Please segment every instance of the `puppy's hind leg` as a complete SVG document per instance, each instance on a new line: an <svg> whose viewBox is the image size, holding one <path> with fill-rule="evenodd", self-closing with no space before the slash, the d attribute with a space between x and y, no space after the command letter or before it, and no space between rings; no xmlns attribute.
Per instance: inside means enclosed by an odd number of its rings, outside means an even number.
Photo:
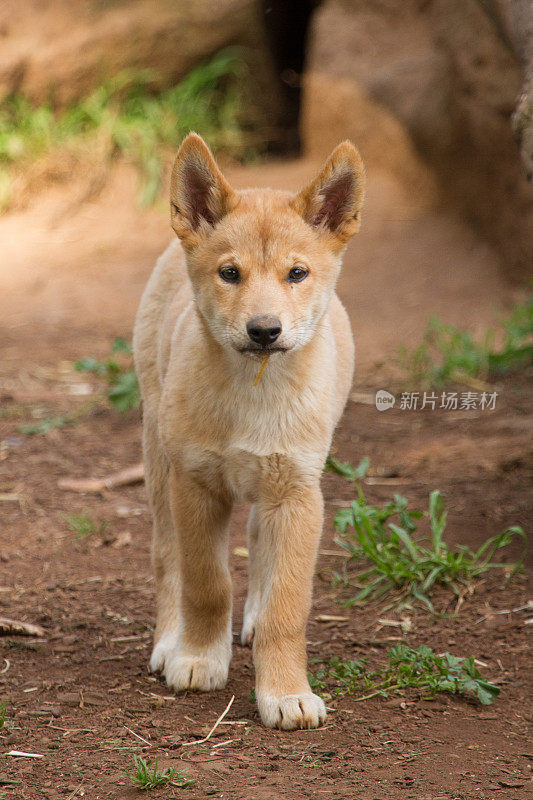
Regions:
<svg viewBox="0 0 533 800"><path fill-rule="evenodd" d="M253 505L250 512L247 529L247 537L249 558L248 563L248 577L249 581L247 599L245 605L243 623L241 634L241 644L251 646L258 616L260 611L262 586L261 581L262 568L259 535L259 524L257 506Z"/></svg>
<svg viewBox="0 0 533 800"><path fill-rule="evenodd" d="M151 672L164 672L165 662L177 645L180 620L180 599L181 595L179 549L170 509L168 479L169 467L159 437L156 421L151 419L145 413L143 432L143 445L146 485L153 517L152 558L155 570L157 601L157 615L153 649L150 661Z"/></svg>

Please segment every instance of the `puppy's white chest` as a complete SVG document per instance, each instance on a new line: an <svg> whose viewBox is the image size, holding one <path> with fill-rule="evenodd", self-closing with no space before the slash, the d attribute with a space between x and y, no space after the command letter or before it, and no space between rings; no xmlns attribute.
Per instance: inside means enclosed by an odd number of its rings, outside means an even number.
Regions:
<svg viewBox="0 0 533 800"><path fill-rule="evenodd" d="M223 459L223 465L224 481L234 495L240 500L248 502L255 502L259 496L260 490L262 471L264 464L264 459L252 453L240 450L236 450L227 454Z"/></svg>
<svg viewBox="0 0 533 800"><path fill-rule="evenodd" d="M255 502L259 496L261 483L264 472L266 459L246 451L235 449L229 450L223 453L212 450L200 450L196 448L185 448L184 454L184 462L186 469L196 476L201 483L216 491L222 488L229 490L234 497L240 500L248 502Z"/></svg>
<svg viewBox="0 0 533 800"><path fill-rule="evenodd" d="M321 386L308 386L297 393L286 380L276 380L275 374L271 374L262 386L243 385L233 382L215 392L207 390L201 398L201 406L194 407L192 403L187 406L187 419L193 422L180 437L180 446L185 468L194 472L203 483L219 490L224 486L235 498L254 503L261 494L261 487L269 482L269 474L282 463L287 475L303 477L320 473L329 447L332 426L330 418L327 391Z"/></svg>

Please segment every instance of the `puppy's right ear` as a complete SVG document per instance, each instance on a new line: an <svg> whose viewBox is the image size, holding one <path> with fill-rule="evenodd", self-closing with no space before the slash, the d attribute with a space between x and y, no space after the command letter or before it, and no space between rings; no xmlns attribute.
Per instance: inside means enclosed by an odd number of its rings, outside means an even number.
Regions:
<svg viewBox="0 0 533 800"><path fill-rule="evenodd" d="M192 133L185 138L176 157L172 172L170 193L171 211L171 222L173 229L186 247L192 247L218 223L236 204L237 196L219 170L209 149L201 137Z"/></svg>

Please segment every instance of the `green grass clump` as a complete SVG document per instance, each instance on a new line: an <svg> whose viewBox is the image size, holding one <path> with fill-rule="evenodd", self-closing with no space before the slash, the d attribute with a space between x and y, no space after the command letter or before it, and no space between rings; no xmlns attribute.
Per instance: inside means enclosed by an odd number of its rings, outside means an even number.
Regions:
<svg viewBox="0 0 533 800"><path fill-rule="evenodd" d="M107 398L111 405L122 412L139 407L140 401L140 391L137 377L132 365L132 347L124 338L115 338L112 348L112 355L104 361L99 361L91 357L84 358L76 362L74 366L77 371L95 374L105 380L108 386L106 393ZM116 355L122 356L121 361L117 360Z"/></svg>
<svg viewBox="0 0 533 800"><path fill-rule="evenodd" d="M460 585L467 585L475 578L491 569L500 568L510 570L509 578L523 565L528 539L520 526L510 526L501 533L488 539L476 552L465 545L450 549L444 540L447 516L440 492L436 490L430 493L428 512L410 510L406 499L396 494L391 502L380 508L368 505L360 483L368 467L368 458L356 469L347 464L341 464L330 456L325 467L354 482L357 495L348 508L339 510L334 520L339 536L335 541L349 553L349 562L367 562L368 566L351 576L336 575L336 580L359 587L358 593L345 604L350 605L383 598L392 593L397 597L390 605L403 606L417 599L434 614L434 608L430 598L433 589L438 585L450 588L456 595L460 595ZM518 564L497 563L492 560L496 553L507 546L516 535L524 539L524 550ZM428 518L431 538L414 538L417 528L417 521L423 517Z"/></svg>
<svg viewBox="0 0 533 800"><path fill-rule="evenodd" d="M193 130L201 134L213 148L239 158L252 158L261 146L261 139L255 132L250 110L253 105L245 95L249 79L242 48L230 47L216 54L210 61L195 68L178 84L168 89L156 92L154 88L156 76L150 71L125 70L98 88L86 98L58 112L49 102L36 107L24 96L12 96L0 104L0 208L8 208L12 199L12 167L25 167L52 151L67 153L74 162L87 164L92 150L97 150L96 162L100 165L120 153L137 167L141 176L140 202L144 204L153 202L161 189L164 163L167 152L176 148L186 134Z"/></svg>
<svg viewBox="0 0 533 800"><path fill-rule="evenodd" d="M368 659L341 661L336 657L331 659L323 668L309 675L311 687L314 691L323 692L327 690L334 694L361 695L354 699L362 702L376 696L388 697L392 694L401 694L408 689L419 689L431 698L440 692L446 692L475 697L484 705L490 705L499 694L500 689L483 678L475 665L473 657L468 658L456 657L447 652L440 655L434 653L432 649L423 645L416 649L400 644L390 649L388 656L389 663L386 667L372 670L368 665Z"/></svg>
<svg viewBox="0 0 533 800"><path fill-rule="evenodd" d="M4 725L7 714L7 704L4 700L0 705L0 730Z"/></svg>
<svg viewBox="0 0 533 800"><path fill-rule="evenodd" d="M450 382L459 382L470 379L480 379L533 365L533 294L523 304L516 307L508 318L502 319L498 328L488 330L481 341L475 341L471 333L451 325L444 324L435 317L431 318L420 346L410 352L404 346L400 351L400 362L407 374L409 384L417 386L442 386Z"/></svg>
<svg viewBox="0 0 533 800"><path fill-rule="evenodd" d="M87 512L82 512L84 513L64 516L68 526L75 534L76 540L81 541L96 534L102 534L108 526L108 522L97 523L96 521L89 516Z"/></svg>
<svg viewBox="0 0 533 800"><path fill-rule="evenodd" d="M158 772L158 761L157 757L150 761L146 761L142 756L134 756L134 772L126 772L127 775L135 786L142 790L152 789L160 786L166 784L182 788L191 785L194 781L183 773L173 768L167 768L161 772Z"/></svg>

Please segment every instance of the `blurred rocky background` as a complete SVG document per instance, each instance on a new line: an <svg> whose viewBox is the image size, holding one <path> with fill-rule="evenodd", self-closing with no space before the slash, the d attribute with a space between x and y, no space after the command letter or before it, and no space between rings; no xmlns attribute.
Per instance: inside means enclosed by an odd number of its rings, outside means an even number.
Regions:
<svg viewBox="0 0 533 800"><path fill-rule="evenodd" d="M300 154L319 159L343 138L351 138L361 150L369 172L386 169L402 183L406 191L430 202L450 205L502 254L502 268L509 277L521 281L530 267L533 238L533 209L530 179L533 171L533 6L530 0L326 0L306 3L287 0L66 0L4 0L0 6L0 94L4 107L0 120L0 165L11 177L4 176L4 210L17 205L28 191L27 176L32 175L32 187L45 182L42 176L65 180L73 169L73 153L62 168L51 169L49 152L57 145L50 126L29 145L26 132L37 121L12 103L23 98L34 108L45 108L56 116L82 103L84 122L76 128L86 134L91 124L86 99L126 70L130 76L144 70L143 90L154 97L173 88L195 69L230 47L246 68L232 75L238 84L238 117L244 134L229 145L227 134L212 141L213 146L235 158ZM170 136L158 132L166 147L175 146ZM120 149L120 135L115 133L111 150ZM28 163L39 159L39 170Z"/></svg>

